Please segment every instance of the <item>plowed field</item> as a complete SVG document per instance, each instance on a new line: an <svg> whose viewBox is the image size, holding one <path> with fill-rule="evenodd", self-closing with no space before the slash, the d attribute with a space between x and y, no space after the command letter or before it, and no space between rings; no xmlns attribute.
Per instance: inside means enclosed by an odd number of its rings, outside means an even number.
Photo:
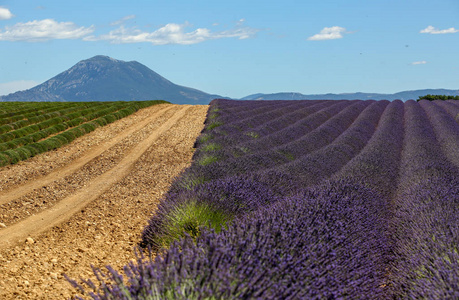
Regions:
<svg viewBox="0 0 459 300"><path fill-rule="evenodd" d="M193 143L203 127L208 106L183 106L163 104L145 108L130 116L92 132L61 148L38 156L18 164L0 168L0 299L60 299L70 297L75 291L63 276L91 278L91 265L102 267L109 264L119 269L135 258L133 249L139 241L141 233L162 194L166 192L174 177L190 164L193 151Z"/></svg>

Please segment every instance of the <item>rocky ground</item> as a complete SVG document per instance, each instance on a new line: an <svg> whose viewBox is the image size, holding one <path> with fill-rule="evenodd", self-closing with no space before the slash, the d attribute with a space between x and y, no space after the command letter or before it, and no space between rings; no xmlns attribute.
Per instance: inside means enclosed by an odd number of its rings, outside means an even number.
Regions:
<svg viewBox="0 0 459 300"><path fill-rule="evenodd" d="M93 278L91 265L102 268L108 264L119 270L130 261L135 259L134 248L139 243L141 233L161 197L168 189L174 177L190 164L193 151L193 143L203 128L208 106L185 106L162 104L141 110L135 114L99 129L60 149L40 155L15 165L0 168L0 299L67 299L78 293L62 275L66 274L71 278Z"/></svg>

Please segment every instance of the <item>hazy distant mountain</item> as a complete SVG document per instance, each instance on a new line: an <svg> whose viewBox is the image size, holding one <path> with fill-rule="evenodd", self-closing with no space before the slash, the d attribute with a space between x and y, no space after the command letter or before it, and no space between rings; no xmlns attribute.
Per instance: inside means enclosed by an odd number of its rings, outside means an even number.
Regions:
<svg viewBox="0 0 459 300"><path fill-rule="evenodd" d="M43 83L30 89L14 93L4 96L0 96L0 101L111 101L122 100L126 101L133 100L165 100L179 104L207 104L213 99L222 97L218 95L212 95L192 88L176 85L145 66L135 61L127 62L100 55L79 62L74 66ZM415 99L426 94L459 95L459 90L435 89L405 91L393 94L363 93L323 94L306 95L297 93L254 94L242 98L242 100L297 100L304 99L315 100L320 99L338 100L345 99L352 100L356 99L393 100L398 99L402 100Z"/></svg>
<svg viewBox="0 0 459 300"><path fill-rule="evenodd" d="M459 90L435 89L425 89L421 90L404 91L393 94L364 93L359 92L355 93L327 94L318 94L306 95L299 93L285 93L263 94L260 93L247 96L240 100L314 100L320 100L324 99L331 100L366 100L370 99L379 100L394 100L399 99L405 101L411 99L417 100L421 96L429 94L436 95L459 95Z"/></svg>
<svg viewBox="0 0 459 300"><path fill-rule="evenodd" d="M0 97L0 101L85 101L148 100L165 100L179 104L208 104L212 99L222 97L218 95L211 95L198 90L174 84L147 67L135 61L126 62L105 56L97 56L78 62L77 64L40 85L27 90L14 93Z"/></svg>

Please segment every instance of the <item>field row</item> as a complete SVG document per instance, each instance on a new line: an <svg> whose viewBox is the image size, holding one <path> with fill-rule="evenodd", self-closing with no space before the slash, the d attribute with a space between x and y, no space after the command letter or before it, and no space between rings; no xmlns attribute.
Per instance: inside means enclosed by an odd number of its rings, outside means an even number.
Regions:
<svg viewBox="0 0 459 300"><path fill-rule="evenodd" d="M123 282L115 270L109 269L107 274L110 287L97 292L101 298L120 297L126 294L178 299L201 298L224 299L317 299L456 298L459 292L459 218L459 105L453 101L277 101L236 101L220 99L212 102L208 113L205 129L197 141L193 164L174 183L143 232L142 246L155 250L160 254L151 262L141 260L127 266L128 282Z"/></svg>
<svg viewBox="0 0 459 300"><path fill-rule="evenodd" d="M0 166L12 164L44 152L61 147L79 137L94 130L98 127L106 125L129 115L142 108L167 102L156 100L154 101L116 102L68 102L64 103L56 102L25 102L1 103L0 108Z"/></svg>

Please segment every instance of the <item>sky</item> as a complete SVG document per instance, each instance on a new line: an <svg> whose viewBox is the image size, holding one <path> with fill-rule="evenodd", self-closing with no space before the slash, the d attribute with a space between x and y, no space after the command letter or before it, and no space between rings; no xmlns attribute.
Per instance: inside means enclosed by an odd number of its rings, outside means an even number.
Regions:
<svg viewBox="0 0 459 300"><path fill-rule="evenodd" d="M255 0L210 1L176 0L161 1L147 0L82 0L78 1L38 0L0 0L0 95L30 88L43 82L68 69L80 61L98 55L106 55L119 60L140 62L167 79L177 84L228 97L238 98L257 93L295 92L310 94L362 92L391 93L407 90L434 88L459 89L459 0L285 0L281 1Z"/></svg>

